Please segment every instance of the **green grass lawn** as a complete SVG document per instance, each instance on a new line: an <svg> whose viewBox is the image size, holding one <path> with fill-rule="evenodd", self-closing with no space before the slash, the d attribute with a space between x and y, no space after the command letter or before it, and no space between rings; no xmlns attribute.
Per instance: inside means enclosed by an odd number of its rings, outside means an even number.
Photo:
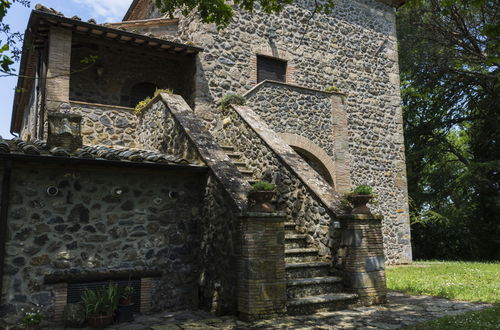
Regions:
<svg viewBox="0 0 500 330"><path fill-rule="evenodd" d="M478 302L500 303L500 263L456 262L423 261L421 262L415 262L410 266L389 267L386 271L387 279L387 285L390 290L402 291L411 294L417 294L437 296L451 299Z"/></svg>
<svg viewBox="0 0 500 330"><path fill-rule="evenodd" d="M445 317L434 320L421 323L415 326L406 327L407 330L422 330L426 329L435 330L443 330L472 329L476 330L485 329L500 329L500 306L483 310L482 311L465 313L461 315Z"/></svg>
<svg viewBox="0 0 500 330"><path fill-rule="evenodd" d="M405 292L409 294L438 296L450 299L478 302L486 302L496 304L500 304L500 263L454 262L424 261L416 262L409 266L390 267L386 269L388 289ZM471 312L456 316L445 317L416 325L405 329L448 329L452 330L461 329L500 329L500 307L496 306L477 312Z"/></svg>

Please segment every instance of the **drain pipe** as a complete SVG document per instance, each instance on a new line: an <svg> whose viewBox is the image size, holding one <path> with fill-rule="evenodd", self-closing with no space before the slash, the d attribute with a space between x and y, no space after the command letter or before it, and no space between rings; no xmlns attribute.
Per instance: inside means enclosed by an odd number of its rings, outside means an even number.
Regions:
<svg viewBox="0 0 500 330"><path fill-rule="evenodd" d="M12 162L9 160L4 163L4 171L3 175L1 191L0 212L0 305L3 289L3 284L4 268L6 247L7 229L8 206L9 200L10 182L12 166Z"/></svg>

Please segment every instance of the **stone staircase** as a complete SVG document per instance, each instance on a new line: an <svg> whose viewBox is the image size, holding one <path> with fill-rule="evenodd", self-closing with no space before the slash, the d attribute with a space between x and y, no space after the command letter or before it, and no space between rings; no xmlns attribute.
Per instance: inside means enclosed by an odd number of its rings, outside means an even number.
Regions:
<svg viewBox="0 0 500 330"><path fill-rule="evenodd" d="M295 223L291 222L285 222L285 255L287 287L287 313L291 315L310 314L320 311L335 310L342 309L357 304L358 300L358 295L353 293L347 293L343 292L342 277L332 276L329 261L319 256L319 250L311 244L307 242L307 235L299 232ZM256 182L252 172L248 167L244 160L243 155L235 150L234 146L222 146L223 149L238 169L248 180L249 184Z"/></svg>

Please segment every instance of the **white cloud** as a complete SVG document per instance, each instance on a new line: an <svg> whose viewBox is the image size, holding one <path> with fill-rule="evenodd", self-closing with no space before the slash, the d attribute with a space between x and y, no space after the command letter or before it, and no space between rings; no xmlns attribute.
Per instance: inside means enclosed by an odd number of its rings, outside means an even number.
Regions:
<svg viewBox="0 0 500 330"><path fill-rule="evenodd" d="M78 4L78 5L86 7L86 10L100 23L104 21L107 22L120 22L133 0L74 0L72 1Z"/></svg>

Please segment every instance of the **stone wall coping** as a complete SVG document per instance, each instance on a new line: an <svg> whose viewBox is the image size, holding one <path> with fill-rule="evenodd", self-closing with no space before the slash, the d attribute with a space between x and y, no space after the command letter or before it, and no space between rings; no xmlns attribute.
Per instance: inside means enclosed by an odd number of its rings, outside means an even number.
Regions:
<svg viewBox="0 0 500 330"><path fill-rule="evenodd" d="M255 92L256 92L260 89L266 85L276 85L287 88L293 89L297 89L310 92L321 93L327 95L332 95L347 96L347 94L342 92L329 92L317 89L310 88L288 83L278 81L270 80L264 80L253 87L242 95L245 97L248 97Z"/></svg>
<svg viewBox="0 0 500 330"><path fill-rule="evenodd" d="M202 159L228 194L235 207L240 211L245 211L247 208L248 200L247 195L251 188L250 184L246 180L229 158L225 152L215 140L208 130L183 98L182 96L174 94L160 93L149 102L141 113L143 114L152 107L152 105L159 101L164 103L177 122L184 131L197 150Z"/></svg>
<svg viewBox="0 0 500 330"><path fill-rule="evenodd" d="M247 125L254 131L279 159L313 194L317 196L324 205L336 215L343 214L343 208L340 202L341 199L337 192L315 171L287 144L270 128L268 127L252 109L247 106L241 106L233 105L231 106Z"/></svg>
<svg viewBox="0 0 500 330"><path fill-rule="evenodd" d="M72 104L88 106L99 108L103 107L104 108L110 108L118 110L123 110L131 112L135 111L134 110L134 108L121 106L104 104L96 103L84 102L82 101L70 100L70 104Z"/></svg>
<svg viewBox="0 0 500 330"><path fill-rule="evenodd" d="M363 214L345 214L347 215L343 215L339 216L340 219L345 220L376 220L380 221L384 219L383 215Z"/></svg>
<svg viewBox="0 0 500 330"><path fill-rule="evenodd" d="M120 27L128 26L132 27L136 26L165 25L174 25L178 24L179 20L178 18L157 18L153 19L149 19L131 20L126 21L109 23L105 23L106 26L115 27L113 28Z"/></svg>
<svg viewBox="0 0 500 330"><path fill-rule="evenodd" d="M44 284L69 283L77 283L97 281L117 280L130 279L128 278L161 277L162 275L162 271L157 269L142 269L131 268L133 269L91 270L85 270L81 272L75 273L68 271L61 271L48 274L44 276Z"/></svg>
<svg viewBox="0 0 500 330"><path fill-rule="evenodd" d="M258 218L262 218L263 220L271 218L277 218L277 219L286 217L286 213L278 211L274 212L253 212L249 211L251 212L243 212L237 215L239 217Z"/></svg>

